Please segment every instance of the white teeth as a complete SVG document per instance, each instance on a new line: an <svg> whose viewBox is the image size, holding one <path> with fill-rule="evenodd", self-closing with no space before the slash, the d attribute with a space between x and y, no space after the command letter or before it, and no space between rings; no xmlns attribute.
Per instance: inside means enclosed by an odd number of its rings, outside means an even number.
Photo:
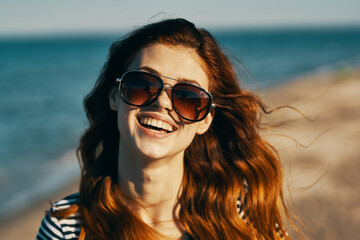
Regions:
<svg viewBox="0 0 360 240"><path fill-rule="evenodd" d="M172 126L166 122L159 120L151 118L140 118L140 123L144 125L147 125L162 129L166 130L167 131L173 131L173 126Z"/></svg>

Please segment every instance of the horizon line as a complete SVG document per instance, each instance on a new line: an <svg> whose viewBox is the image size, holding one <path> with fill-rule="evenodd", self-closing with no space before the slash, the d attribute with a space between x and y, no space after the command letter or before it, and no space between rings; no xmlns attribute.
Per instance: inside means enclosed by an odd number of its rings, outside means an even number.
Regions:
<svg viewBox="0 0 360 240"><path fill-rule="evenodd" d="M351 23L330 23L308 24L276 24L268 25L264 24L244 25L232 25L210 26L199 26L200 28L204 28L212 32L219 32L240 31L264 31L291 30L329 30L334 29L338 30L343 29L355 29L360 28L360 23L356 22ZM25 38L29 38L64 37L71 36L75 37L92 36L109 36L119 34L124 34L130 32L135 29L142 26L134 26L132 27L120 27L117 29L113 28L105 29L75 29L59 30L51 31L43 30L31 32L29 31L7 32L3 33L0 32L0 39Z"/></svg>

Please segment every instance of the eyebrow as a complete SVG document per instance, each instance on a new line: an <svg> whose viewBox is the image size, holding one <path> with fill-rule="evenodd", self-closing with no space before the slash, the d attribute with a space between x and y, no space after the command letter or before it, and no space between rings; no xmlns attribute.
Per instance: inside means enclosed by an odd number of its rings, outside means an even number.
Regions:
<svg viewBox="0 0 360 240"><path fill-rule="evenodd" d="M175 78L164 76L156 70L148 66L143 66L137 69L140 70L144 70L146 71L162 77L173 80L178 81L184 82L197 85L200 86L200 84L195 80L184 78L175 79Z"/></svg>

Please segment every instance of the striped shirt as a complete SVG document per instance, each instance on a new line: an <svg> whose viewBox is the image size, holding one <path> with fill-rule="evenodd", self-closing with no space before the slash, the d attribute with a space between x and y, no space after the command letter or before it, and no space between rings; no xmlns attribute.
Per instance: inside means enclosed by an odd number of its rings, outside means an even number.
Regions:
<svg viewBox="0 0 360 240"><path fill-rule="evenodd" d="M75 193L66 197L61 200L56 202L50 209L45 216L42 221L37 235L36 240L70 240L68 239L74 240L78 239L80 232L80 227L79 212L73 214L66 218L59 218L51 216L54 212L65 209L75 204L79 203L79 193ZM248 222L244 213L241 201L239 198L237 201L237 210L241 218L246 222ZM283 239L287 239L288 233L284 230L279 229L278 223L275 226L279 236ZM192 239L189 235L185 235L183 239Z"/></svg>
<svg viewBox="0 0 360 240"><path fill-rule="evenodd" d="M51 216L51 213L70 207L70 206L79 202L79 192L74 194L70 195L57 202L53 205L45 216L42 221L36 238L37 240L60 239L78 239L80 232L80 228L79 213L74 214L66 218L58 218Z"/></svg>

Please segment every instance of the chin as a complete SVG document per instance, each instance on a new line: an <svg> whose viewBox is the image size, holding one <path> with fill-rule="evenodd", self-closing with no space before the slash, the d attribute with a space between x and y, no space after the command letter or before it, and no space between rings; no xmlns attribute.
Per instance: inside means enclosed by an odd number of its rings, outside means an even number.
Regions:
<svg viewBox="0 0 360 240"><path fill-rule="evenodd" d="M139 152L143 157L148 159L155 160L167 157L168 153L166 150L166 147L162 144L147 143L145 142L147 141L142 141L142 143L141 144L137 144L137 148Z"/></svg>

